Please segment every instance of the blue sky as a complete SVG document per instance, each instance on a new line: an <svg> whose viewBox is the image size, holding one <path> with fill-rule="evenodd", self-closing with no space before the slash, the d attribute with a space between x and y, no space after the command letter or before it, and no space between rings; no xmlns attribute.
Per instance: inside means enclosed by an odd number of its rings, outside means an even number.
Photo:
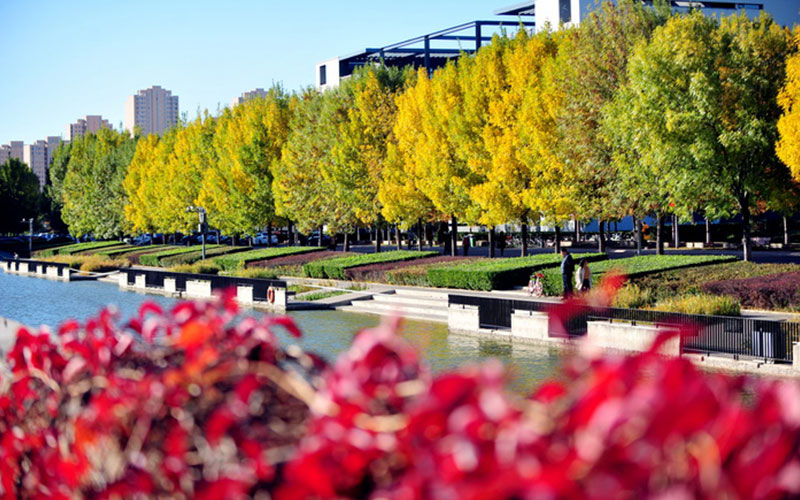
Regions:
<svg viewBox="0 0 800 500"><path fill-rule="evenodd" d="M395 42L476 19L498 19L491 12L520 0L480 1L476 0L332 1L139 1L72 1L0 0L0 60L4 61L0 79L0 145L16 139L29 143L50 135L63 135L65 126L88 114L101 114L117 128L122 121L126 96L153 85L161 85L180 97L180 110L193 117L199 108L214 111L245 91L279 82L292 91L313 83L315 63L329 58Z"/></svg>

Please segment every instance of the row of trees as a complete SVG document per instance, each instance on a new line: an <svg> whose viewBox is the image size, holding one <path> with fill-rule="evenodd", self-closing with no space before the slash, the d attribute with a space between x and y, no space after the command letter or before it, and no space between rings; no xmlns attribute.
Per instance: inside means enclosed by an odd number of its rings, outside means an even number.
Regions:
<svg viewBox="0 0 800 500"><path fill-rule="evenodd" d="M211 223L229 234L250 233L268 224L294 222L302 232L324 225L332 232L350 233L354 228L393 223L406 227L422 221L459 221L492 225L540 220L557 225L567 220L615 220L628 215L657 217L659 234L667 214L686 218L699 211L712 218L741 214L744 224L745 259L749 259L749 229L752 213L768 209L792 211L797 197L788 164L800 172L798 149L800 78L796 39L765 15L751 21L744 14L719 20L696 13L673 15L663 3L653 8L631 1L606 3L578 27L529 35L523 28L513 36L498 36L474 55L465 55L434 72L367 66L337 88L323 92L309 89L293 95L276 86L266 97L224 110L217 116L205 114L158 137L132 138L106 130L60 149L53 166L53 195L63 202L63 217L73 231L109 236L128 231L186 232L197 223L184 207L200 204L208 209ZM781 159L775 153L783 105Z"/></svg>

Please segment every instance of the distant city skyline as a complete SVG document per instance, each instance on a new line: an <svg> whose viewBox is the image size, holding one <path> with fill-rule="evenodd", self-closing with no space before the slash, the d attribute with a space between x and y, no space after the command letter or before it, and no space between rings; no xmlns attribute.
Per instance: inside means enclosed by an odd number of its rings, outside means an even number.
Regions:
<svg viewBox="0 0 800 500"><path fill-rule="evenodd" d="M122 128L126 99L140 90L157 85L180 97L180 113L192 118L203 108L215 113L245 92L279 83L289 91L314 85L314 67L318 61L393 42L475 19L500 19L491 12L514 2L509 0L440 0L436 2L409 0L405 2L371 1L326 2L313 0L301 5L270 0L221 2L180 0L174 1L107 2L96 0L74 2L6 0L0 2L0 59L14 62L14 71L9 71L0 82L0 145L20 140L29 145L50 136L64 134L65 126L86 115L102 115L116 129Z"/></svg>

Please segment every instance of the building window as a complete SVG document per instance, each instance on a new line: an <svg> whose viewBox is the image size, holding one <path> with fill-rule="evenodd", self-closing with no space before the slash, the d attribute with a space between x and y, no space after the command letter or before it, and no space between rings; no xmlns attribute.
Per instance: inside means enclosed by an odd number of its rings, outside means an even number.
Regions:
<svg viewBox="0 0 800 500"><path fill-rule="evenodd" d="M559 0L559 14L560 22L565 23L569 23L571 20L571 0Z"/></svg>
<svg viewBox="0 0 800 500"><path fill-rule="evenodd" d="M319 69L319 85L325 85L327 80L326 75L326 65L321 65Z"/></svg>

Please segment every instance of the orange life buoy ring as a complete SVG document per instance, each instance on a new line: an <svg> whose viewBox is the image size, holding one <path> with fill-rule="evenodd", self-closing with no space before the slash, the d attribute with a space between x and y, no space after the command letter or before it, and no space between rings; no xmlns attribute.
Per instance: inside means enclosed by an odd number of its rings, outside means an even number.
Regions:
<svg viewBox="0 0 800 500"><path fill-rule="evenodd" d="M270 304L273 304L275 300L275 292L272 286L270 286L267 291L267 299Z"/></svg>

